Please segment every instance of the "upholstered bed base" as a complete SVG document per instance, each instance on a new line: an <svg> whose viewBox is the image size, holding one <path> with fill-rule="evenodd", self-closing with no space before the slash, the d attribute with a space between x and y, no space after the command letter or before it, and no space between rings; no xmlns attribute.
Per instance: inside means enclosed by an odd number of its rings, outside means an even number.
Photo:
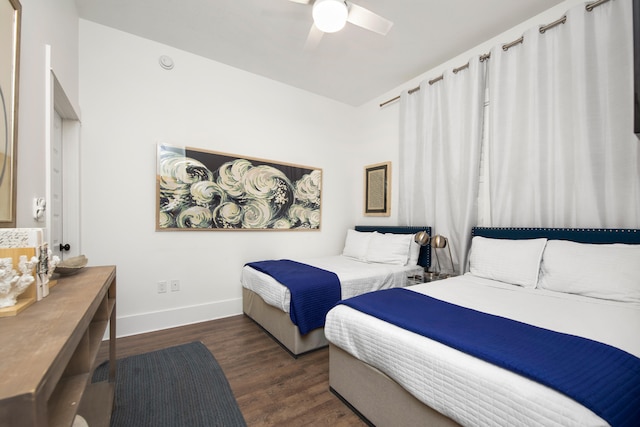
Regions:
<svg viewBox="0 0 640 427"><path fill-rule="evenodd" d="M330 351L330 389L368 423L379 427L392 426L431 426L435 427L458 426L459 424L416 399L392 379L377 369L357 359L338 347L330 343L329 347Z"/></svg>
<svg viewBox="0 0 640 427"><path fill-rule="evenodd" d="M292 356L296 357L304 353L327 346L328 342L325 337L324 332L324 328L318 328L303 336L301 335L297 326L293 324L288 313L282 311L268 304L256 293L243 287L243 312L260 326L287 350Z"/></svg>

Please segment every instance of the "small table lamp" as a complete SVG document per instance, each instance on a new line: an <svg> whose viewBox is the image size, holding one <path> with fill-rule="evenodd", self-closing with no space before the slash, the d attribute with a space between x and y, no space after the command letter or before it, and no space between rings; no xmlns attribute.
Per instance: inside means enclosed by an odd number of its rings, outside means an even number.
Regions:
<svg viewBox="0 0 640 427"><path fill-rule="evenodd" d="M431 240L431 244L432 248L436 249L443 248L447 247L451 266L451 272L454 273L454 267L452 259L452 255L450 250L450 246L447 238L441 235L435 235ZM438 264L438 271L440 271L440 265L438 256L436 251L434 251L436 256L436 260Z"/></svg>
<svg viewBox="0 0 640 427"><path fill-rule="evenodd" d="M429 243L431 239L430 236L427 231L423 230L418 232L417 232L414 237L414 241L420 245L421 246L425 246Z"/></svg>
<svg viewBox="0 0 640 427"><path fill-rule="evenodd" d="M425 246L429 244L431 240L431 236L429 234L425 229L416 233L414 237L414 241L421 246ZM428 271L424 271L422 280L432 281L434 273Z"/></svg>

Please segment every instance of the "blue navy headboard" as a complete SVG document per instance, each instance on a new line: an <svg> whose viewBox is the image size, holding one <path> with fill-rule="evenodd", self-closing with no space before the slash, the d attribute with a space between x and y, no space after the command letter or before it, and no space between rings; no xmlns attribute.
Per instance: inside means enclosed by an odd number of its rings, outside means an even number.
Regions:
<svg viewBox="0 0 640 427"><path fill-rule="evenodd" d="M431 227L427 226L357 226L354 227L356 231L367 232L372 232L376 231L380 233L409 234L414 234L420 231L427 231L431 237ZM430 268L431 258L431 248L430 244L425 246L421 247L418 264L426 269Z"/></svg>
<svg viewBox="0 0 640 427"><path fill-rule="evenodd" d="M640 229L603 229L581 228L507 228L499 227L495 228L487 227L472 227L472 236L478 236L490 238L505 239L525 239L544 238L556 240L568 240L583 243L591 243L608 244L615 243L640 244Z"/></svg>

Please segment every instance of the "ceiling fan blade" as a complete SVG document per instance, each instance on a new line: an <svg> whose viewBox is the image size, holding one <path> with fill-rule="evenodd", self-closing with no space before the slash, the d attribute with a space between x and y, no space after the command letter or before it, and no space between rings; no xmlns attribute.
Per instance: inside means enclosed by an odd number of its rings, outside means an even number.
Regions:
<svg viewBox="0 0 640 427"><path fill-rule="evenodd" d="M324 34L321 30L317 28L315 24L312 24L305 43L304 50L309 51L313 50L317 47L321 40Z"/></svg>
<svg viewBox="0 0 640 427"><path fill-rule="evenodd" d="M386 35L393 25L394 23L376 14L365 8L349 2L348 4L349 10L347 21L353 24L382 35Z"/></svg>
<svg viewBox="0 0 640 427"><path fill-rule="evenodd" d="M304 4L309 4L314 0L288 0L295 3Z"/></svg>

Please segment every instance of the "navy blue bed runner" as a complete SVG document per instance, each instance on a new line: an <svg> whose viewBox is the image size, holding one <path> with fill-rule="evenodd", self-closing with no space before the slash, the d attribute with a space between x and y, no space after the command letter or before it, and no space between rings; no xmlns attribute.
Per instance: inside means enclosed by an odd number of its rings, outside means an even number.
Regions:
<svg viewBox="0 0 640 427"><path fill-rule="evenodd" d="M314 329L324 326L326 314L341 299L341 290L339 278L335 273L295 261L283 259L285 260L271 260L247 263L247 265L272 277L290 290L291 297L289 314L292 321L299 329L302 336Z"/></svg>
<svg viewBox="0 0 640 427"><path fill-rule="evenodd" d="M341 301L340 303L398 326L442 343L555 389L587 407L614 427L623 426L640 426L640 359L618 348L580 337L552 331L502 317L492 315L459 306L402 288L395 288L361 295Z"/></svg>

